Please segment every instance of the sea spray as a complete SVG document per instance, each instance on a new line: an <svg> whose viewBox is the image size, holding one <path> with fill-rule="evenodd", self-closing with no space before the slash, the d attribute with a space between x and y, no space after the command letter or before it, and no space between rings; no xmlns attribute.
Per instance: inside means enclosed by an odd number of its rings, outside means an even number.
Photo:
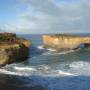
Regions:
<svg viewBox="0 0 90 90"><path fill-rule="evenodd" d="M2 74L9 75L11 77L16 77L20 79L21 80L28 81L28 83L24 85L29 86L40 85L44 87L47 90L89 90L90 88L90 50L88 49L79 49L71 51L68 52L68 51L56 53L54 50L47 50L40 47L38 48L39 45L42 45L42 41L41 41L40 37L39 37L35 35L32 35L28 36L29 39L33 40L33 42L35 46L33 51L30 51L36 54L30 54L30 58L28 60L21 62L10 64L5 66L1 68L0 69L0 73ZM28 37L26 36L28 35L24 36L24 37ZM2 78L3 80L6 78ZM38 49L37 50L37 51L34 50Z"/></svg>

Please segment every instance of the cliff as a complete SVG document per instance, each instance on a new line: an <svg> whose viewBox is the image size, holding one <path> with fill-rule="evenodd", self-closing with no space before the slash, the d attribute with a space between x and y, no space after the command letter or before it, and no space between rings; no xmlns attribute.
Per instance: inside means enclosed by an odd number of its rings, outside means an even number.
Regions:
<svg viewBox="0 0 90 90"><path fill-rule="evenodd" d="M0 65L3 65L11 63L18 60L22 60L26 58L27 56L28 58L29 53L29 49L30 41L22 38L19 38L15 35L17 34L9 33L0 33Z"/></svg>
<svg viewBox="0 0 90 90"><path fill-rule="evenodd" d="M90 46L90 37L79 36L71 35L66 35L60 34L62 35L59 34L57 35L43 35L43 40L45 49L46 48L53 48L60 51L66 50L75 49L82 46Z"/></svg>

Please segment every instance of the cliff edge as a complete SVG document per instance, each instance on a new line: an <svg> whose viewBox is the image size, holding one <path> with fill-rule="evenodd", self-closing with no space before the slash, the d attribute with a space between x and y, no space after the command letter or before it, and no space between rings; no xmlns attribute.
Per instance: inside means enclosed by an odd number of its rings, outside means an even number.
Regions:
<svg viewBox="0 0 90 90"><path fill-rule="evenodd" d="M88 46L90 46L90 37L79 36L73 35L66 35L62 34L59 34L55 35L43 35L43 39L44 47L47 48L52 48L57 50L58 51L62 51L74 49L81 47Z"/></svg>
<svg viewBox="0 0 90 90"><path fill-rule="evenodd" d="M27 56L28 58L29 52L30 41L26 39L20 38L17 37L16 34L12 33L0 33L0 65L5 65L13 62L18 60L22 60L26 58Z"/></svg>

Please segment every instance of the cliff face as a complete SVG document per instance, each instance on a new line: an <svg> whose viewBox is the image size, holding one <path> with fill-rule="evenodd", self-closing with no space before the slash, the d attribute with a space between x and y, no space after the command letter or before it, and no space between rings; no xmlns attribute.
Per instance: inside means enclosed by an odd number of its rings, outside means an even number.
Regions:
<svg viewBox="0 0 90 90"><path fill-rule="evenodd" d="M43 35L43 40L45 49L46 48L53 48L57 50L68 50L77 48L81 45L88 44L90 44L90 37L77 36L65 35Z"/></svg>
<svg viewBox="0 0 90 90"><path fill-rule="evenodd" d="M29 49L30 41L22 38L19 38L15 35L17 34L7 33L0 33L0 65L3 65L11 63L18 60L22 60L26 58L27 56L28 58L29 53Z"/></svg>

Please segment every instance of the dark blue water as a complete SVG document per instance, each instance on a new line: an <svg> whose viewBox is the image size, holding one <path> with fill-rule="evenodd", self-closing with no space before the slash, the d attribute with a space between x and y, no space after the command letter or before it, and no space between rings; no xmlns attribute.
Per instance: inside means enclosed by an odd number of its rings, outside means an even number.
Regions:
<svg viewBox="0 0 90 90"><path fill-rule="evenodd" d="M38 84L43 86L47 89L45 90L90 90L88 89L90 85L87 83L90 83L90 77L89 79L90 73L90 48L85 48L77 50L76 51L72 50L70 51L57 53L52 51L53 50L46 50L41 48L40 46L43 45L42 36L43 35L19 35L19 37L23 37L31 40L32 41L32 45L30 47L30 55L28 59L24 61L7 65L1 69L0 68L0 72L6 75L8 74L8 75L12 76L15 75L16 77L16 78L14 76L14 81L17 78L22 82L23 82L27 85L28 82L29 86L31 85L36 85ZM79 34L82 36L89 36L90 34ZM6 79L9 77L5 76L3 79L7 81ZM65 86L60 86L60 84L65 84ZM81 83L81 84L79 87L78 84ZM10 76L10 78L11 82L12 80ZM23 76L24 78L24 79L22 78ZM72 87L72 88L69 87L73 86ZM66 78L61 78L64 77ZM18 84L13 84L16 85ZM74 89L75 88L77 89Z"/></svg>

